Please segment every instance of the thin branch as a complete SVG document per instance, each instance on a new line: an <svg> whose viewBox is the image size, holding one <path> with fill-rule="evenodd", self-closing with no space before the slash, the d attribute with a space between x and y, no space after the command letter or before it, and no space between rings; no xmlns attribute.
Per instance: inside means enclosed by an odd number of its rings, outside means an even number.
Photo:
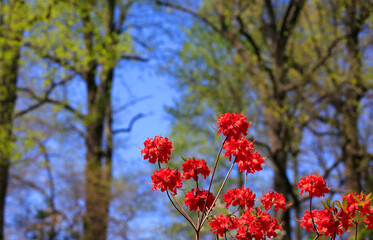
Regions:
<svg viewBox="0 0 373 240"><path fill-rule="evenodd" d="M151 95L147 95L145 96L144 96L134 99L131 101L125 104L117 109L113 111L113 114L116 114L122 111L127 109L127 108L136 104L141 101L148 99L152 97Z"/></svg>
<svg viewBox="0 0 373 240"><path fill-rule="evenodd" d="M125 60L134 60L144 62L150 61L146 58L144 58L140 56L132 55L123 55L121 58Z"/></svg>
<svg viewBox="0 0 373 240"><path fill-rule="evenodd" d="M204 216L206 209L209 196L209 194L211 190L213 180L216 170L217 165L219 160L219 158L223 149L224 145L228 138L230 134L230 131L224 140L221 146L217 156L215 160L215 161L211 177L209 184L208 190L207 193L206 201L205 202L201 216L201 220L205 217ZM203 221L201 221L202 222L198 223L198 229L200 229Z"/></svg>
<svg viewBox="0 0 373 240"><path fill-rule="evenodd" d="M163 6L169 7L183 12L187 13L200 20L217 32L222 33L222 31L205 17L196 12L192 10L179 5L167 2L159 1L161 0L156 0L156 4Z"/></svg>
<svg viewBox="0 0 373 240"><path fill-rule="evenodd" d="M39 143L41 151L47 164L46 163L46 167L48 179L50 191L50 195L48 198L48 199L50 206L54 212L56 210L55 207L55 185L52 171L51 167L51 163L47 150L45 146L42 142Z"/></svg>
<svg viewBox="0 0 373 240"><path fill-rule="evenodd" d="M38 102L28 107L27 108L16 113L15 114L14 118L17 118L22 116L40 107L46 103L45 99L49 97L49 96L56 87L59 86L66 84L69 81L75 76L73 75L70 76L58 82L52 82L48 88L44 93L44 97L35 97L37 96L31 89L27 88L19 88L17 89L28 93L34 98L38 99Z"/></svg>
<svg viewBox="0 0 373 240"><path fill-rule="evenodd" d="M24 185L31 187L31 188L36 190L40 192L43 196L47 196L47 194L43 188L38 186L38 185L35 184L30 181L25 180L24 177L25 176L21 176L15 173L10 173L10 177L16 180L17 181L18 181Z"/></svg>
<svg viewBox="0 0 373 240"><path fill-rule="evenodd" d="M48 98L44 100L48 103L54 104L61 107L70 112L74 114L77 118L81 119L81 120L85 118L85 115L83 114L79 111L67 103L63 102L60 101L55 99Z"/></svg>
<svg viewBox="0 0 373 240"><path fill-rule="evenodd" d="M265 65L264 61L263 61L260 49L254 39L244 28L244 23L242 18L240 17L242 16L237 16L237 20L239 24L240 28L239 30L242 35L243 35L253 48L258 60L259 64L259 66L267 72L271 80L275 78L273 73L272 69Z"/></svg>
<svg viewBox="0 0 373 240"><path fill-rule="evenodd" d="M133 126L136 121L148 115L146 114L140 113L138 114L131 119L127 128L123 128L112 130L113 134L122 133L127 133L131 131Z"/></svg>
<svg viewBox="0 0 373 240"><path fill-rule="evenodd" d="M207 210L205 218L202 220L200 225L198 226L202 226L207 219L209 214L212 210L214 205L218 199L229 176L232 170L234 165L236 162L236 156L235 159L232 163L230 168L221 186L212 204L210 208ZM207 202L207 197L206 199L206 204Z"/></svg>
<svg viewBox="0 0 373 240"><path fill-rule="evenodd" d="M44 50L41 46L37 46L34 44L30 42L25 42L24 45L25 46L30 48L34 50L37 54L43 58L53 61L55 63L59 64L59 65L68 69L78 74L79 74L83 75L84 71L83 73L82 69L77 68L75 64L70 61L72 60L60 58L59 56L51 54Z"/></svg>

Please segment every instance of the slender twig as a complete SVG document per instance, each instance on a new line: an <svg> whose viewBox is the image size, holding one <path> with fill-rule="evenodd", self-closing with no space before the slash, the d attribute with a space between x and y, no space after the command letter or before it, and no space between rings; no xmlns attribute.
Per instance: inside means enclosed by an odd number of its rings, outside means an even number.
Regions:
<svg viewBox="0 0 373 240"><path fill-rule="evenodd" d="M314 239L315 240L316 238L317 240L320 235L316 227L316 225L314 221L314 219L312 213L312 194L310 194L310 214L313 225L314 228L317 235L316 236Z"/></svg>
<svg viewBox="0 0 373 240"><path fill-rule="evenodd" d="M224 145L228 138L230 134L230 131L224 140L222 144L218 154L215 160L215 164L214 165L213 170L210 181L208 190L206 199L203 210L201 215L201 219L203 219L205 213L208 200L210 191L212 186L213 179L215 174L218 161L222 151ZM198 229L200 229L203 221L201 221L198 225Z"/></svg>
<svg viewBox="0 0 373 240"><path fill-rule="evenodd" d="M180 204L172 194L173 198L177 204L180 208L180 209L178 208L172 200L169 193L168 189L166 189L166 192L169 199L172 204L177 211L191 224L195 231L197 231L197 229L195 225L192 220L182 207ZM158 162L159 169L161 169L161 164Z"/></svg>
<svg viewBox="0 0 373 240"><path fill-rule="evenodd" d="M180 208L181 210L185 215L187 219L193 227L195 230L196 232L197 230L197 229L193 221L185 211L177 200L173 194L172 196L174 200ZM168 195L169 197L169 194Z"/></svg>
<svg viewBox="0 0 373 240"><path fill-rule="evenodd" d="M214 205L218 199L227 180L230 174L230 172L231 172L236 161L236 157L234 161L233 161L229 170L220 188L217 195L216 195L215 199L212 204L211 206L206 213L206 215L202 222L201 222L200 226L202 226L205 221L206 221L209 214L213 208Z"/></svg>
<svg viewBox="0 0 373 240"><path fill-rule="evenodd" d="M245 179L244 187L246 190L247 186L247 179L248 173L246 170Z"/></svg>

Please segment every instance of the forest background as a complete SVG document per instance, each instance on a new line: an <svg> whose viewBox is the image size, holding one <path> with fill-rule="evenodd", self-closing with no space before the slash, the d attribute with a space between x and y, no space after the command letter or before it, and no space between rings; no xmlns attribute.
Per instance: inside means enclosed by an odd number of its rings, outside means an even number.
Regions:
<svg viewBox="0 0 373 240"><path fill-rule="evenodd" d="M226 112L241 112L253 123L248 137L255 140L259 151L268 158L264 173L249 178L253 190L259 195L271 188L282 194L294 205L286 212L277 212L276 219L286 222L284 239L308 239L293 219L300 217L308 199L299 197L295 188L298 179L307 174L318 173L333 187L332 198L337 198L343 193L356 191L373 192L373 1L345 0L276 0L251 1L241 0L172 1L128 0L50 0L38 1L0 0L0 239L189 239L190 229L171 209L162 193L150 191L150 176L152 169L141 158L139 149L146 138L157 135L168 136L174 143L174 161L180 161L180 156L205 158L211 164L221 143L213 128L217 116ZM235 171L228 187L242 186L243 176ZM361 238L372 238L372 233L361 231ZM211 239L208 228L203 239ZM224 172L222 168L217 177L221 179Z"/></svg>

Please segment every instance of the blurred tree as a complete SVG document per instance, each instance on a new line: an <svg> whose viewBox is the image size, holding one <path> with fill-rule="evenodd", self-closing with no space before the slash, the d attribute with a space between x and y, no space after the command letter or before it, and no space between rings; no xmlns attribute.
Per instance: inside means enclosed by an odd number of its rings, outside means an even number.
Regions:
<svg viewBox="0 0 373 240"><path fill-rule="evenodd" d="M34 24L48 17L53 1L43 1L42 5L39 0L33 3L22 1L12 1L0 1L0 239L4 239L4 224L5 202L7 192L7 188L9 176L9 171L13 149L14 138L13 133L13 121L16 115L21 116L43 104L43 102L39 102L38 104L26 109L19 113L15 114L15 105L17 97L17 83L20 65L21 65L21 48L23 45L24 34L27 29Z"/></svg>
<svg viewBox="0 0 373 240"><path fill-rule="evenodd" d="M365 143L358 139L359 132L358 127L359 103L371 88L368 59L362 65L362 56L366 55L367 45L359 47L359 40L369 43L368 25L371 9L371 1L362 1L347 0L340 4L336 4L331 1L256 1L252 2L215 0L217 1L203 1L199 8L191 8L185 4L167 1L157 1L159 5L193 15L197 21L188 30L187 40L179 54L179 60L175 60L171 72L177 79L177 85L182 93L182 98L175 108L170 109L171 114L175 117L173 135L178 135L178 142L188 142L192 147L195 143L187 137L179 138L185 132L198 136L205 134L206 125L211 124L214 112L239 111L246 111L249 117L259 128L259 132L253 132L258 144L267 153L274 168L274 189L293 201L297 217L300 212L300 204L304 199L297 198L294 188L297 179L307 170L302 167L302 159L308 146L304 146L306 127L315 133L314 125L320 120L338 131L338 144L329 145L336 142L328 142L328 146L340 153L337 159L331 163L330 155L324 154L321 165L325 169L318 169L326 177L337 168L340 162L344 162L346 190L361 189L359 182L363 180L359 175L359 171L365 171L364 177L368 175L370 154L366 151L369 147L365 146L365 153L359 143ZM277 219L288 223L283 227L287 233L284 239L291 239L290 212L277 214ZM210 139L197 141L204 150ZM327 138L335 136L335 132L326 131ZM359 160L358 152L366 157L364 162ZM301 239L301 234L298 228L296 238ZM260 136L262 131L266 131L266 137ZM362 81L362 71L366 79ZM339 84L333 86L333 80Z"/></svg>
<svg viewBox="0 0 373 240"><path fill-rule="evenodd" d="M76 123L73 127L84 138L86 150L85 185L85 215L83 219L84 239L106 239L109 216L109 206L111 199L113 135L117 133L130 132L135 121L145 115L139 114L132 118L127 128L119 129L113 129L112 90L114 83L115 68L121 60L147 61L142 57L133 53L140 49L134 45L134 41L129 30L132 26L128 21L133 6L139 2L131 0L125 1L107 0L109 1L60 1L51 13L51 19L33 29L32 36L28 39L26 46L33 50L36 54L65 70L70 77L65 81L64 85L72 89L79 79L83 84L85 92L77 93L86 97L85 107L76 106L76 99L56 96L41 96L29 88L22 89L35 100L42 100L69 112Z"/></svg>
<svg viewBox="0 0 373 240"><path fill-rule="evenodd" d="M308 119L298 117L303 114L304 106L300 105L298 93L307 83L300 76L295 74L292 66L299 54L293 51L296 44L295 39L297 35L296 29L305 1L274 2L270 1L251 2L235 1L204 1L201 8L197 11L168 2L158 1L162 5L190 13L203 23L205 27L220 35L231 48L231 55L233 60L229 64L236 64L233 70L241 69L237 74L247 72L239 78L224 77L211 73L210 79L223 79L219 82L203 84L205 77L198 76L183 80L191 85L193 90L202 85L202 88L216 88L216 84L221 86L222 93L226 92L230 93L230 87L244 94L232 94L235 98L212 96L225 106L225 111L238 111L247 110L251 103L259 103L259 111L267 132L267 136L261 144L268 153L274 168L274 190L291 199L295 207L299 208L299 201L293 190L294 183L291 182L287 169L290 160L294 160L293 165L296 165L296 159L299 152L299 143L302 136L302 128ZM279 212L276 217L280 221L290 222L289 212ZM290 225L286 224L283 229L287 232L286 239L291 239ZM246 104L238 106L233 99L245 96L241 101ZM220 62L214 62L212 66L219 66ZM219 52L211 55L225 56ZM222 72L226 72L226 68L218 68ZM220 40L213 39L214 44ZM206 58L207 64L212 63ZM242 87L237 83L243 82ZM214 69L211 65L207 67Z"/></svg>

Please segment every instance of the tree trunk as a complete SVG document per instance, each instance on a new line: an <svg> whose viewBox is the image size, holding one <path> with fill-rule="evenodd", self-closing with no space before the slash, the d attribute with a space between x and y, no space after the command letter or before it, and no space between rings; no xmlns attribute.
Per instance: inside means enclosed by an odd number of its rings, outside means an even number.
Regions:
<svg viewBox="0 0 373 240"><path fill-rule="evenodd" d="M18 74L18 69L20 57L20 40L22 36L22 31L13 31L15 32L3 33L1 32L0 38L3 38L4 43L0 45L0 240L4 239L5 208L10 162L11 155L13 147L14 139L12 130L13 126L13 116L17 94L16 96L16 89ZM10 17L9 16L10 21L15 20Z"/></svg>
<svg viewBox="0 0 373 240"><path fill-rule="evenodd" d="M361 182L361 178L362 151L363 153L362 147L359 143L358 123L360 99L363 97L364 89L361 72L362 64L361 54L359 48L359 40L358 36L361 30L362 25L357 20L362 17L358 15L358 3L353 0L346 4L347 12L345 23L346 21L347 39L346 44L348 56L347 62L349 66L347 83L345 95L345 99L341 107L342 115L342 121L341 128L343 136L342 154L345 165L346 185L346 189L347 193L358 191L359 193L362 189Z"/></svg>
<svg viewBox="0 0 373 240"><path fill-rule="evenodd" d="M84 219L84 240L105 240L107 236L107 231L109 214L111 178L112 145L111 112L111 90L114 68L110 69L100 76L100 84L96 86L94 75L94 68L92 68L92 72L86 75L92 78L86 79L88 90L88 113L85 121L87 134L86 141L86 146L87 150L86 157L86 167L85 171L86 177L86 213Z"/></svg>
<svg viewBox="0 0 373 240"><path fill-rule="evenodd" d="M111 78L109 82L104 79L99 85L93 88L89 88L88 98L94 101L89 101L89 110L86 122L87 135L86 142L87 151L86 158L86 168L85 172L86 176L86 214L84 220L84 240L106 240L108 221L108 213L110 201L111 167L111 148L110 152L104 151L103 142L104 137L107 145L108 140L107 129L104 134L104 123L105 119L112 116L107 116L110 106L110 98ZM111 126L106 126L106 129L111 128ZM110 143L111 145L111 134L109 138ZM94 84L93 79L90 83ZM108 75L112 78L112 74Z"/></svg>
<svg viewBox="0 0 373 240"><path fill-rule="evenodd" d="M285 145L287 141L280 135L284 131L284 127L281 123L281 120L276 118L271 110L266 108L265 111L265 117L267 125L268 131L267 129L270 148L270 156L273 163L274 171L274 190L279 193L283 195L286 199L289 199L289 193L293 190L288 188L287 182L288 180L286 171L287 167L287 154ZM275 213L276 220L280 223L285 223L283 229L286 233L282 239L291 239L290 215L288 211L279 211Z"/></svg>

